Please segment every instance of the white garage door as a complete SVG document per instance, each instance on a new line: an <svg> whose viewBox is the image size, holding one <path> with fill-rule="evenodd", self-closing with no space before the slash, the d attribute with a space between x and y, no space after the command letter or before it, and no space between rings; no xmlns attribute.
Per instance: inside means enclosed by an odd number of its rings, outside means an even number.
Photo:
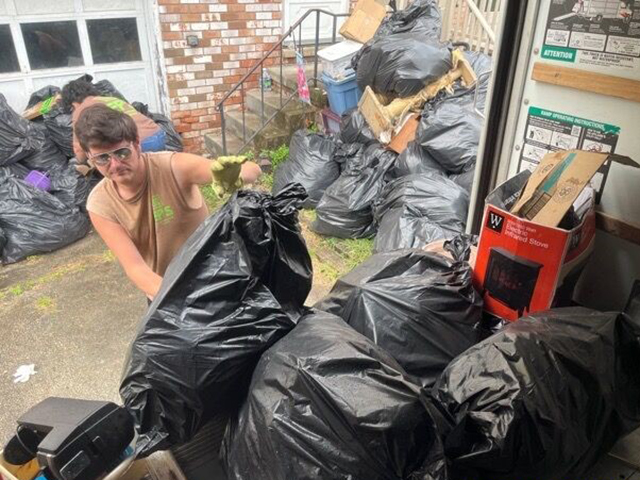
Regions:
<svg viewBox="0 0 640 480"><path fill-rule="evenodd" d="M154 74L156 70L154 56L149 53L155 51L154 38L148 26L147 0L0 0L0 91L15 110L23 111L32 92L47 85L63 86L67 82L87 73L93 76L95 80L109 79L130 102L139 101L149 104L152 110L159 111L159 87Z"/></svg>

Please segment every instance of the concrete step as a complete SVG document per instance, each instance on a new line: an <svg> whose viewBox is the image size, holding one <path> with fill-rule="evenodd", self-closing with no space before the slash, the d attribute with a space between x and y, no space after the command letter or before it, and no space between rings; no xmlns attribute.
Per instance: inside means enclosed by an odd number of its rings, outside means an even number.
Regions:
<svg viewBox="0 0 640 480"><path fill-rule="evenodd" d="M207 151L211 156L213 158L224 155L224 152L222 138L221 129L217 129L217 130L204 136L205 146ZM244 141L229 130L226 131L226 139L227 155L234 155L241 153L240 148L244 145Z"/></svg>
<svg viewBox="0 0 640 480"><path fill-rule="evenodd" d="M288 141L288 133L272 123L266 125L262 131L256 135L253 141L253 146L255 150L270 149L276 148ZM246 140L250 138L262 128L262 121L260 116L252 112L246 111L244 115ZM228 130L235 134L238 138L243 138L243 114L241 111L230 112L226 117ZM265 121L269 118L265 114Z"/></svg>
<svg viewBox="0 0 640 480"><path fill-rule="evenodd" d="M282 70L282 79L280 75L280 65L268 67L268 71L272 78L274 83L281 85L291 90L297 90L297 70L296 65L283 65ZM306 63L304 69L310 87L313 85L314 63ZM318 79L321 80L322 65L319 61L318 66ZM319 86L322 86L321 82L319 80Z"/></svg>
<svg viewBox="0 0 640 480"><path fill-rule="evenodd" d="M292 93L283 90L281 98L280 91L272 91L268 92L264 92L264 114L267 119L276 114L274 121L276 126L291 134L297 130L306 126L308 122L313 122L317 109L295 98L289 101L283 109L278 113L281 107L281 99L283 104ZM246 92L245 103L248 111L260 116L262 111L262 95L259 88Z"/></svg>

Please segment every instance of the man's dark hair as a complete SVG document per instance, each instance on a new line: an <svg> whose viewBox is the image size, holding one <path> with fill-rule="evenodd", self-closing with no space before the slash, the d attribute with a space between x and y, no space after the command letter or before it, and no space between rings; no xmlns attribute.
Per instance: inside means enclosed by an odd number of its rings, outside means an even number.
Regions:
<svg viewBox="0 0 640 480"><path fill-rule="evenodd" d="M107 147L124 141L135 142L139 141L138 129L133 119L128 115L119 111L110 108L104 104L97 103L83 110L74 126L74 131L82 149L87 153L90 147Z"/></svg>
<svg viewBox="0 0 640 480"><path fill-rule="evenodd" d="M66 84L62 89L60 102L65 111L71 111L74 102L81 103L88 97L93 96L100 96L100 93L94 85L89 81L82 79L77 79Z"/></svg>

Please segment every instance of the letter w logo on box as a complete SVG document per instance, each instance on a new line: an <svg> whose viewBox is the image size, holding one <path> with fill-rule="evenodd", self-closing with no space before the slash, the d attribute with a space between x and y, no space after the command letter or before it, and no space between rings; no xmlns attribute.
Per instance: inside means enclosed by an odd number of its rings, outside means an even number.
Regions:
<svg viewBox="0 0 640 480"><path fill-rule="evenodd" d="M504 223L504 217L493 212L489 210L488 214L486 226L491 229L498 233L501 233Z"/></svg>

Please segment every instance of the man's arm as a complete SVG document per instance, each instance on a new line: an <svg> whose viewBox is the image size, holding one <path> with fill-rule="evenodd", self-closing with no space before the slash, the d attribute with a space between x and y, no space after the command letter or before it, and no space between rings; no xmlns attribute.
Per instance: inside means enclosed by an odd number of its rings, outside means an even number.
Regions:
<svg viewBox="0 0 640 480"><path fill-rule="evenodd" d="M89 212L90 219L94 227L101 237L107 246L114 254L132 282L150 298L154 298L159 289L162 282L162 277L153 272L144 261L135 245L122 226L99 215Z"/></svg>
<svg viewBox="0 0 640 480"><path fill-rule="evenodd" d="M213 175L211 170L212 160L196 155L182 152L173 154L171 168L178 183L182 188L187 188L193 185L205 185L213 182ZM252 162L247 162L241 165L240 177L244 184L251 184L256 181L261 172L259 166Z"/></svg>

